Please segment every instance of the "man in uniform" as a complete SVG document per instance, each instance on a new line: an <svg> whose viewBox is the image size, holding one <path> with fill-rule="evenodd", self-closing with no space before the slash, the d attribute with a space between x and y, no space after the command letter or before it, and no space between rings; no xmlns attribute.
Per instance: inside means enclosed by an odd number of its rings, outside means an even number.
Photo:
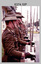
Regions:
<svg viewBox="0 0 41 64"><path fill-rule="evenodd" d="M22 26L21 28L20 25L21 22L19 18L20 17L22 18L21 14L19 17L18 15L17 23L16 21L14 25L15 25L15 32L18 39L20 43L19 46L19 51L25 52L25 45L20 44L25 42L25 44L28 45L29 43L26 44L26 41L24 41L24 37L23 40L22 38L24 35L23 34L25 32L21 31ZM28 56L27 59L28 57L31 58L30 55L30 53L27 53ZM19 14L18 12L17 14ZM22 37L20 37L21 35ZM32 57L33 57L33 56L32 55ZM22 32L23 32L23 33L22 33ZM22 36L22 35L23 35L23 36Z"/></svg>
<svg viewBox="0 0 41 64"><path fill-rule="evenodd" d="M16 43L17 45L18 46L18 44L16 42L18 41L15 34L14 30L14 26L12 22L15 22L16 18L16 16L14 15L9 14L11 13L7 14L7 11L5 7L4 6L4 10L6 14L6 15L3 20L5 21L6 25L6 29L3 31L2 36L2 42L4 49L4 55L2 59L3 62L19 62L21 58L25 56L24 53L19 51L19 47L17 47L16 48Z"/></svg>
<svg viewBox="0 0 41 64"><path fill-rule="evenodd" d="M20 61L19 59L21 59L21 57L23 57L24 56L24 53L23 52L21 52L18 50L18 47L16 47L17 41L18 41L17 39L14 30L13 29L14 29L14 25L12 23L15 20L14 17L8 17L8 19L7 18L5 18L5 22L6 22L6 29L3 31L3 34L2 34L2 43L3 43L3 47L4 47L4 56L2 60L4 63L6 60L7 62L19 62ZM11 18L13 18L11 19ZM12 20L13 19L13 21ZM10 19L11 19L11 20Z"/></svg>

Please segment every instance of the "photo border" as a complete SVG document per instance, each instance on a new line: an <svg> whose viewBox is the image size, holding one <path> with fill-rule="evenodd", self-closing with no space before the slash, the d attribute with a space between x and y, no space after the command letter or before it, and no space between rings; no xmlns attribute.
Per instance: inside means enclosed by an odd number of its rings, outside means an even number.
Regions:
<svg viewBox="0 0 41 64"><path fill-rule="evenodd" d="M0 3L0 63L1 64L1 62L3 64L1 61L2 57L1 59L2 53L2 26L1 21L2 23L1 12L2 14L1 10L2 12L1 7L2 6L14 6L14 3L27 3L27 6L40 6L41 7L41 0L1 0ZM39 55L40 53L39 57L40 55L40 61L41 59L41 28L40 30L40 34L39 39L40 37L40 43L39 48L40 46L39 52L40 50ZM40 29L41 27L41 11L40 13ZM33 63L33 64L37 63L36 64L38 63L41 64L41 61L40 62L37 62ZM14 63L13 61L12 63L10 62L10 64L11 64L13 63L14 64ZM20 63L17 63L19 64L21 63L24 64L24 63L20 62ZM9 63L5 62L4 63L7 64L5 63L9 64ZM15 63L16 64L18 64L16 63L18 62ZM27 63L26 61L25 64L26 63ZM28 63L28 64L29 64L30 63ZM40 9L41 9L41 8L40 8Z"/></svg>

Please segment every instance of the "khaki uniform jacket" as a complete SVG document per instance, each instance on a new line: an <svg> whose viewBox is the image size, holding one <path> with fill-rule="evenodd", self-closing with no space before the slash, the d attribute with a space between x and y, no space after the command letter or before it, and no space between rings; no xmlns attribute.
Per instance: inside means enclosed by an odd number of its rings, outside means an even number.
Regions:
<svg viewBox="0 0 41 64"><path fill-rule="evenodd" d="M22 31L18 28L19 29L15 28L15 32L18 39L22 41L21 42L23 41L23 44L26 44L24 45L23 46L20 42L19 45L19 51L25 52L25 45L27 44L25 43L24 42L23 34Z"/></svg>
<svg viewBox="0 0 41 64"><path fill-rule="evenodd" d="M19 49L16 36L13 29L12 31L11 28L7 27L4 31L2 35L2 42L4 49L4 55L2 59L3 62L19 62L21 58L22 54L19 50ZM17 43L17 47L16 45Z"/></svg>
<svg viewBox="0 0 41 64"><path fill-rule="evenodd" d="M24 40L24 33L21 27L20 26L19 32L22 40ZM20 50L23 52L25 52L25 46L24 45L20 45Z"/></svg>
<svg viewBox="0 0 41 64"><path fill-rule="evenodd" d="M25 48L26 42L25 44L23 34L20 28L16 28L15 26L15 33L17 37L17 38L19 41L19 51L24 52L25 52ZM25 62L25 57L22 59L20 59L21 62Z"/></svg>

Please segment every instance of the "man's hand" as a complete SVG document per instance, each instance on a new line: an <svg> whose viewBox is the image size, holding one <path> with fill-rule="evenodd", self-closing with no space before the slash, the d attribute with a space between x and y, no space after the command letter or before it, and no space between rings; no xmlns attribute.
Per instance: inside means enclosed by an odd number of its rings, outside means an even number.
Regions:
<svg viewBox="0 0 41 64"><path fill-rule="evenodd" d="M31 42L27 42L27 45L31 44Z"/></svg>
<svg viewBox="0 0 41 64"><path fill-rule="evenodd" d="M34 58L37 57L33 54L30 54L28 51L26 54L25 52L25 59L28 58Z"/></svg>
<svg viewBox="0 0 41 64"><path fill-rule="evenodd" d="M36 43L32 42L27 42L27 45L32 45L32 46Z"/></svg>

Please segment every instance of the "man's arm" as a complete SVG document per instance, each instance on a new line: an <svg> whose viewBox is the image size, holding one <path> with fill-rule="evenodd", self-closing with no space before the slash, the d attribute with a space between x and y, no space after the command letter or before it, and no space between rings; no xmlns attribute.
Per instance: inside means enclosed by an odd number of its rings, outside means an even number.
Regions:
<svg viewBox="0 0 41 64"><path fill-rule="evenodd" d="M27 42L23 40L22 41L18 35L18 40L20 44L25 45L27 45L31 42Z"/></svg>
<svg viewBox="0 0 41 64"><path fill-rule="evenodd" d="M22 56L22 52L16 50L15 47L14 42L14 38L11 34L7 34L7 35L4 40L5 40L5 50L6 50L8 55L11 56L18 57L16 58L21 58Z"/></svg>

